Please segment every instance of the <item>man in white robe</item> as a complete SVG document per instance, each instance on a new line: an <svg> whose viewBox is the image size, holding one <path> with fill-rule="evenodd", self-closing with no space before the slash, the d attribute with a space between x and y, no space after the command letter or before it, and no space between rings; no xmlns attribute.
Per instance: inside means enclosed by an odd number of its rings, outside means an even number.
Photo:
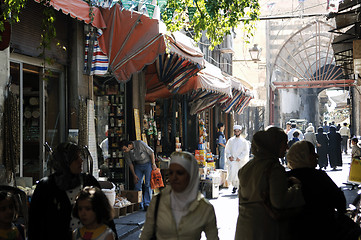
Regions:
<svg viewBox="0 0 361 240"><path fill-rule="evenodd" d="M233 187L232 193L235 193L237 189L239 184L238 177L238 172L249 160L249 153L250 149L248 141L241 136L242 128L240 125L234 125L233 129L234 131L234 136L230 138L227 142L225 150L227 164L228 166L228 176L227 180Z"/></svg>

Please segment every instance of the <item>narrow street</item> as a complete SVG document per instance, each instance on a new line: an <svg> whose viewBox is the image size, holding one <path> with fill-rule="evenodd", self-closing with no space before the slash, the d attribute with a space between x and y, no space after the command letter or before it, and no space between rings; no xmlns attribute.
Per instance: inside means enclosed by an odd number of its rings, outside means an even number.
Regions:
<svg viewBox="0 0 361 240"><path fill-rule="evenodd" d="M214 206L217 218L217 225L219 229L219 238L222 240L227 240L234 239L235 232L237 219L238 215L238 199L237 194L232 194L232 188L221 188L218 198L209 200ZM333 171L329 166L326 170L327 173L339 187L343 189L347 201L347 205L352 202L358 189L354 190L350 190L350 187L345 185L347 182L349 171L351 159L351 155L349 154L347 155L343 154L343 166L335 171ZM138 239L140 229L120 239L133 240ZM139 220L144 221L145 214L141 214L139 218L144 218ZM202 240L207 239L203 233Z"/></svg>

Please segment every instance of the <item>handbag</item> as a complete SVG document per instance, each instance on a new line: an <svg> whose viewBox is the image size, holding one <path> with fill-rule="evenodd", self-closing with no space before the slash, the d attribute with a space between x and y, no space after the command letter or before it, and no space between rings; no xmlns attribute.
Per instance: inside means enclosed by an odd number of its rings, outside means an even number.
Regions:
<svg viewBox="0 0 361 240"><path fill-rule="evenodd" d="M157 197L156 202L154 214L154 220L153 233L151 238L150 239L150 240L154 240L158 239L156 237L156 224L157 220L158 210L161 194L160 192Z"/></svg>
<svg viewBox="0 0 361 240"><path fill-rule="evenodd" d="M304 206L300 207L297 207L282 209L275 208L272 204L270 200L269 181L270 176L271 172L271 166L264 171L265 175L267 179L267 185L266 189L262 194L263 201L262 203L267 212L272 219L279 221L286 220L299 214L303 212Z"/></svg>
<svg viewBox="0 0 361 240"><path fill-rule="evenodd" d="M151 178L150 183L151 185L151 189L155 189L159 188L164 187L164 185L161 173L159 168L154 169L156 170L152 170L151 174Z"/></svg>

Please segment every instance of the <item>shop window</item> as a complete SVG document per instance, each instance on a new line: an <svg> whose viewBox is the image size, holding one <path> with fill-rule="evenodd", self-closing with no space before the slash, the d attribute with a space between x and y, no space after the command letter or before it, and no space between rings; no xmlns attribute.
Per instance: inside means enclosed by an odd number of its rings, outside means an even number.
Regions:
<svg viewBox="0 0 361 240"><path fill-rule="evenodd" d="M20 152L19 167L17 172L18 176L31 177L35 181L48 174L49 170L47 164L50 155L44 151L43 143L48 142L51 147L55 147L64 137L64 133L65 117L65 101L63 96L65 95L60 73L53 71L44 78L42 76L42 68L34 65L16 62L11 62L11 67L10 71L11 77L11 85L10 90L17 95L19 100L20 126Z"/></svg>

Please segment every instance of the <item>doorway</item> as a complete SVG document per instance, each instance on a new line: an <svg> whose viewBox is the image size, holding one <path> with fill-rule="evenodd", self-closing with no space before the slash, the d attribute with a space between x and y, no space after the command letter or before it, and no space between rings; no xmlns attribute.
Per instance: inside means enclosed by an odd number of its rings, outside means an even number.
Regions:
<svg viewBox="0 0 361 240"><path fill-rule="evenodd" d="M20 152L19 167L17 171L17 176L22 177L32 177L34 182L49 174L48 163L50 156L43 145L47 142L53 148L61 142L65 140L66 118L66 112L65 103L66 95L64 79L62 71L56 70L52 70L43 77L43 68L39 66L17 61L11 61L10 65L11 85L10 90L16 94L19 100L20 126L19 125L20 145Z"/></svg>

